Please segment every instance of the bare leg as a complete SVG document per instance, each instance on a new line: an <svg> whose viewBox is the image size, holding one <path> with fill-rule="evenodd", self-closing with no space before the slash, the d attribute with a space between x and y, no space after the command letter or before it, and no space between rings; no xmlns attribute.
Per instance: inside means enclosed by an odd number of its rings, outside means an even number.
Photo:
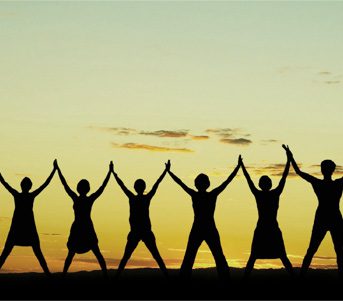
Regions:
<svg viewBox="0 0 343 301"><path fill-rule="evenodd" d="M200 246L203 240L201 237L201 233L200 232L199 234L197 230L192 229L189 238L185 254L180 270L180 276L185 279L189 279L191 277L192 269L198 249Z"/></svg>
<svg viewBox="0 0 343 301"><path fill-rule="evenodd" d="M6 242L6 243L3 250L1 255L0 258L0 269L1 269L7 258L11 252L14 246L12 243Z"/></svg>
<svg viewBox="0 0 343 301"><path fill-rule="evenodd" d="M143 241L144 241L145 244L158 264L160 268L166 277L168 277L168 272L163 260L161 257L157 248L155 237L152 231L151 233L149 233L147 237L145 237Z"/></svg>
<svg viewBox="0 0 343 301"><path fill-rule="evenodd" d="M205 240L209 247L212 253L215 260L217 269L218 275L221 278L227 278L229 275L229 267L227 263L226 259L224 255L220 241L220 237L217 229L213 229L213 230L209 235L209 237Z"/></svg>
<svg viewBox="0 0 343 301"><path fill-rule="evenodd" d="M42 268L46 275L51 275L50 271L49 270L45 259L43 255L39 244L37 244L32 246L33 251L39 262Z"/></svg>
<svg viewBox="0 0 343 301"><path fill-rule="evenodd" d="M104 277L107 278L107 270L106 263L104 259L104 258L101 253L98 245L92 249L92 251L96 257L99 263L103 273Z"/></svg>
<svg viewBox="0 0 343 301"><path fill-rule="evenodd" d="M140 239L134 234L131 231L128 236L127 244L126 245L124 254L122 259L119 265L117 272L117 276L119 276L124 269L126 265L127 262L131 256L138 244Z"/></svg>
<svg viewBox="0 0 343 301"><path fill-rule="evenodd" d="M336 254L337 259L337 263L339 275L342 279L343 277L343 237L341 229L342 226L338 227L335 229L330 231Z"/></svg>
<svg viewBox="0 0 343 301"><path fill-rule="evenodd" d="M306 254L303 261L300 274L302 278L306 273L311 263L312 259L324 237L325 237L326 231L319 223L315 221L312 232L310 243Z"/></svg>
<svg viewBox="0 0 343 301"><path fill-rule="evenodd" d="M254 264L256 260L256 256L252 253L251 253L245 269L243 278L246 279L247 279L250 275L254 266Z"/></svg>
<svg viewBox="0 0 343 301"><path fill-rule="evenodd" d="M293 269L292 265L288 258L286 254L284 254L284 255L280 257L280 258L282 262L285 267L286 270L290 275L292 277L294 276Z"/></svg>
<svg viewBox="0 0 343 301"><path fill-rule="evenodd" d="M65 262L63 270L63 276L65 276L70 266L74 256L75 256L75 252L69 251L67 256Z"/></svg>

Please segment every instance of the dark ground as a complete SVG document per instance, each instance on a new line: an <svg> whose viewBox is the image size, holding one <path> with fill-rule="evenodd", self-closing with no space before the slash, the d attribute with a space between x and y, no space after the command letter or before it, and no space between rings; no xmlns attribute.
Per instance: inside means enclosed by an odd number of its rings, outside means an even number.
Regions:
<svg viewBox="0 0 343 301"><path fill-rule="evenodd" d="M313 300L324 299L343 300L343 280L339 280L337 270L310 270L305 280L298 279L299 270L296 268L296 276L293 281L284 270L254 270L248 282L242 282L243 269L231 268L231 280L222 282L218 281L215 268L199 269L193 271L192 281L188 284L180 282L178 275L179 270L170 270L170 279L166 280L158 269L126 269L119 279L115 279L115 270L109 270L109 280L104 280L100 271L70 273L63 279L60 273L54 273L50 280L44 274L36 273L12 274L0 274L0 299L81 299L85 300L94 299L184 299L275 299L309 299Z"/></svg>

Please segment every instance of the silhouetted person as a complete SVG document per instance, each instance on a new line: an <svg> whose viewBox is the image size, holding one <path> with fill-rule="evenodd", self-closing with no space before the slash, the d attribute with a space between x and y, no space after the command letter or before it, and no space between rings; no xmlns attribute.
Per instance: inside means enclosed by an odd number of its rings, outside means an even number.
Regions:
<svg viewBox="0 0 343 301"><path fill-rule="evenodd" d="M108 172L102 185L98 189L97 191L90 195L86 195L90 190L90 183L85 179L80 180L77 186L78 195L73 191L71 189L67 183L60 169L56 163L56 165L60 179L67 193L73 201L73 206L75 219L71 227L70 234L68 239L67 246L69 251L64 265L63 274L65 276L72 261L76 253L80 254L85 253L91 250L97 258L103 273L104 277L107 277L107 272L106 263L99 249L97 236L91 218L91 210L94 202L103 192L110 178L111 173L113 170L113 164L111 160Z"/></svg>
<svg viewBox="0 0 343 301"><path fill-rule="evenodd" d="M178 184L191 196L194 213L194 220L190 234L184 258L180 270L180 276L184 279L189 279L191 275L194 262L198 250L203 241L205 241L209 247L215 260L218 274L220 278L227 278L229 275L229 268L221 246L219 234L215 224L214 215L217 197L223 191L236 175L239 169L240 165L238 164L229 177L219 186L209 192L207 190L210 185L210 181L207 175L202 173L197 176L194 182L197 189L197 191L190 188L186 185L174 174L170 170L168 171L174 181Z"/></svg>
<svg viewBox="0 0 343 301"><path fill-rule="evenodd" d="M158 264L163 273L168 276L167 269L158 251L154 234L151 229L151 224L149 214L149 208L151 200L155 194L160 183L163 179L170 166L170 161L164 165L166 165L165 169L152 188L150 192L144 194L146 186L145 181L141 179L136 180L134 184L134 188L137 193L137 195L130 191L124 184L122 180L118 176L114 171L113 174L118 184L129 199L130 211L129 223L131 228L127 238L127 242L124 254L117 271L117 276L119 276L124 269L126 264L140 241L142 240L145 244Z"/></svg>
<svg viewBox="0 0 343 301"><path fill-rule="evenodd" d="M325 160L321 162L321 171L324 178L320 179L301 171L296 163L290 150L288 150L294 170L300 176L311 184L318 199L318 205L315 216L310 243L303 261L301 269L301 276L304 276L309 267L313 257L326 234L327 231L330 231L337 258L338 269L340 277L343 277L343 228L342 216L339 208L339 204L343 188L343 177L339 179L333 180L332 175L336 166L334 162L330 160Z"/></svg>
<svg viewBox="0 0 343 301"><path fill-rule="evenodd" d="M44 183L37 189L32 192L30 192L32 185L30 178L26 177L21 181L21 186L22 192L19 192L10 186L4 179L0 173L0 181L4 186L14 197L15 207L11 225L7 239L4 248L0 257L0 270L14 246L32 246L33 251L46 275L51 275L40 247L40 243L34 219L33 206L36 195L37 196L48 186L57 168L54 166L53 170Z"/></svg>
<svg viewBox="0 0 343 301"><path fill-rule="evenodd" d="M287 257L281 230L279 228L277 220L277 214L279 206L279 199L285 185L290 166L290 156L287 155L287 162L281 179L278 186L274 189L272 189L272 181L268 176L264 175L260 178L259 183L260 190L256 188L247 171L242 160L240 162L243 171L251 191L255 197L259 216L252 243L251 253L245 269L244 278L247 278L250 274L257 259L269 259L280 258L286 269L293 276L293 269L291 263ZM287 148L283 145L285 149Z"/></svg>

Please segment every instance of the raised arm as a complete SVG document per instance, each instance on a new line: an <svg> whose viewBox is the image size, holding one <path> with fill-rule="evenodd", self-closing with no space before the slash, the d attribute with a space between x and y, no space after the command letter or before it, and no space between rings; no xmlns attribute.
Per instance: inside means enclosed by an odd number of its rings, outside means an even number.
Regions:
<svg viewBox="0 0 343 301"><path fill-rule="evenodd" d="M246 179L250 189L253 194L255 194L258 190L255 186L248 172L247 171L243 162L241 158L241 165L243 172L244 175Z"/></svg>
<svg viewBox="0 0 343 301"><path fill-rule="evenodd" d="M167 163L165 163L165 168L161 175L157 180L153 186L151 190L147 195L151 198L153 197L156 192L159 185L168 171L170 170L170 161L169 159Z"/></svg>
<svg viewBox="0 0 343 301"><path fill-rule="evenodd" d="M94 200L98 198L101 195L105 188L110 178L111 173L114 171L113 168L113 162L111 161L110 163L108 172L105 178L103 183L98 189L98 190L91 195Z"/></svg>
<svg viewBox="0 0 343 301"><path fill-rule="evenodd" d="M195 192L196 191L190 188L181 181L181 179L180 179L173 173L169 170L168 171L169 175L171 176L173 180L183 188L188 194L192 196Z"/></svg>
<svg viewBox="0 0 343 301"><path fill-rule="evenodd" d="M113 170L112 172L118 184L126 195L130 198L134 196L134 194L127 188L123 182Z"/></svg>
<svg viewBox="0 0 343 301"><path fill-rule="evenodd" d="M298 166L294 158L292 153L288 147L287 148L287 153L290 158L290 160L294 169L297 174L305 180L311 183L313 183L319 179L311 175L301 171Z"/></svg>
<svg viewBox="0 0 343 301"><path fill-rule="evenodd" d="M57 161L55 158L53 165L53 169L52 171L44 183L37 189L32 192L33 195L36 196L39 194L48 186L52 179L57 168Z"/></svg>
<svg viewBox="0 0 343 301"><path fill-rule="evenodd" d="M282 190L283 191L286 181L286 179L288 175L290 167L290 161L291 159L290 152L288 152L289 148L284 145L281 146L286 150L287 158L287 160L283 174L278 186L277 187L275 190L276 190L281 194Z"/></svg>
<svg viewBox="0 0 343 301"><path fill-rule="evenodd" d="M225 181L219 186L211 191L218 195L219 194L222 192L233 179L236 175L240 167L241 163L241 155L240 155L238 160L238 164L237 165L233 171Z"/></svg>
<svg viewBox="0 0 343 301"><path fill-rule="evenodd" d="M63 185L65 190L70 197L74 200L77 196L77 194L73 191L71 189L67 183L56 161L56 168L62 184Z"/></svg>
<svg viewBox="0 0 343 301"><path fill-rule="evenodd" d="M13 188L6 182L0 172L0 181L3 185L13 196L19 193L18 192L18 191Z"/></svg>

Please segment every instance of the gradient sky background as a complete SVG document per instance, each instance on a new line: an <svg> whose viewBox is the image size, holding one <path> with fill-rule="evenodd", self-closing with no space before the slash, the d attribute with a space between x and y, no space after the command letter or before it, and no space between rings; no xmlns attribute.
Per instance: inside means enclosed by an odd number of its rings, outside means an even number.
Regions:
<svg viewBox="0 0 343 301"><path fill-rule="evenodd" d="M238 155L242 155L255 183L263 173L270 175L276 185L286 159L281 143L289 144L304 171L316 174L320 171L318 165L323 159L330 158L338 164L336 178L343 175L342 163L343 143L341 139L343 80L343 2L86 2L2 2L0 6L0 86L1 108L0 146L1 172L6 180L18 190L23 176L30 176L35 188L42 183L51 171L53 158L57 158L67 180L73 189L81 178L88 178L93 192L102 182L110 160L114 161L115 169L130 189L136 178L145 178L149 190L162 171L166 160L171 159L173 171L191 187L197 173L204 172L210 176L212 188L224 181L236 164ZM225 254L230 266L242 267L246 264L257 219L256 205L241 171L218 199L215 217ZM160 253L170 268L178 268L182 260L193 218L190 198L167 176L151 203L150 214ZM52 271L61 271L67 254L66 243L73 218L72 204L56 176L49 186L36 200L34 210L43 252ZM291 262L297 267L301 262L309 242L317 201L310 185L297 177L291 172L281 198L278 219ZM112 177L107 188L94 205L92 215L100 246L109 268L116 268L123 253L129 228L129 206L126 198ZM0 272L41 271L30 247L16 247ZM12 196L0 186L0 250L5 243L14 207ZM330 236L326 235L311 267L336 267L335 256ZM133 255L128 267L157 266L142 242ZM70 271L99 269L92 252L75 256ZM214 266L214 261L207 245L203 244L196 259L195 267ZM258 260L255 267L280 267L280 260Z"/></svg>

